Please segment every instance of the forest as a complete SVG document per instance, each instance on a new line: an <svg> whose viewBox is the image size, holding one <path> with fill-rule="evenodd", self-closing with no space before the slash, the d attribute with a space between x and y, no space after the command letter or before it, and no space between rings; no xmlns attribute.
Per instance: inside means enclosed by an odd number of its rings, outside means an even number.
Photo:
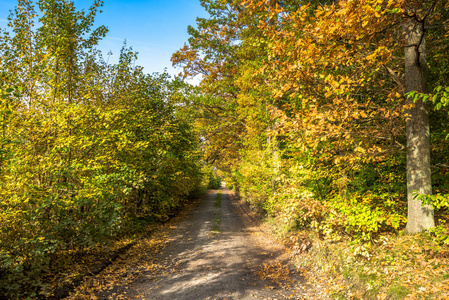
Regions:
<svg viewBox="0 0 449 300"><path fill-rule="evenodd" d="M125 42L117 64L110 64L96 46L108 34L105 26L94 28L94 21L102 6L102 0L94 0L89 10L80 12L70 0L18 0L0 37L0 293L7 299L47 297L53 293L68 262L111 250L123 237L138 236L151 224L166 221L187 202L220 185L220 180L266 218L280 236L310 241L316 250L304 255L304 264L318 264L331 280L330 294L341 299L426 299L449 296L449 239L448 235L449 183L449 2L441 0L200 0L209 15L188 28L189 41L172 56L172 63L183 71L174 79L166 73L147 75L136 63L137 55ZM202 78L198 87L187 84L185 78Z"/></svg>

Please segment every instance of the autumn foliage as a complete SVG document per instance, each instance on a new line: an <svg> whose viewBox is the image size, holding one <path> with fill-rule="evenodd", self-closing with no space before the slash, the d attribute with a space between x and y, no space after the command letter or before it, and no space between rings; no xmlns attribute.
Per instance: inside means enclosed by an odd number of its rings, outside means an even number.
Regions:
<svg viewBox="0 0 449 300"><path fill-rule="evenodd" d="M354 260L350 265L364 268L357 259L371 259L373 246L385 252L392 249L386 240L402 233L407 226L409 234L426 230L425 240L437 247L446 247L449 241L446 223L449 204L448 116L449 96L449 3L439 0L347 0L337 1L315 0L200 0L210 16L197 19L197 26L187 28L191 39L171 57L173 64L182 68L181 77L201 77L200 87L192 87L165 74L148 75L135 65L137 55L125 43L118 64L110 65L95 47L108 31L105 27L92 28L102 1L96 0L88 11L78 11L69 0L19 0L6 28L1 31L0 50L0 295L25 297L51 294L44 281L59 269L58 257L108 246L108 242L142 222L164 220L190 196L208 183L215 189L221 184L218 174L226 176L226 183L285 232L299 230L313 234L323 241L344 245L342 253ZM432 249L404 239L424 249L416 254L423 259ZM395 263L406 259L390 254ZM426 221L420 223L422 212L428 212ZM389 294L379 285L379 294ZM435 274L444 277L439 267ZM27 290L17 294L26 285Z"/></svg>
<svg viewBox="0 0 449 300"><path fill-rule="evenodd" d="M319 234L332 240L350 238L370 244L381 234L402 231L407 221L407 194L414 199L420 195L411 196L406 187L407 139L405 125L411 109L421 101L438 103L439 111L430 110L433 190L440 194L447 194L447 159L444 155L448 145L445 139L447 114L444 110L442 92L447 83L447 73L440 66L447 63L447 44L437 36L447 36L448 24L447 3L440 1L230 1L203 0L203 5L210 14L209 19L199 19L197 29L190 28L191 38L186 46L173 55L173 64L184 67L184 76L201 75L203 96L197 103L202 115L200 122L206 142L206 149L215 164L228 174L228 180L241 195L288 228L314 228ZM429 96L420 91L412 101L406 90L404 63L404 49L415 45L406 45L403 29L407 20L413 20L425 27L425 39L429 69L428 80ZM437 219L445 210L446 205L437 205ZM444 226L444 218L438 218L439 226Z"/></svg>
<svg viewBox="0 0 449 300"><path fill-rule="evenodd" d="M104 27L93 28L94 18L103 2L96 0L88 11L77 11L72 1L36 1L20 0L10 16L8 25L0 34L0 89L1 93L0 112L1 131L0 152L0 296L24 298L35 295L51 295L51 290L45 284L53 274L63 271L58 260L70 254L83 253L91 249L106 248L113 239L144 221L163 221L191 195L200 190L203 184L203 168L197 132L193 126L186 99L191 95L190 88L178 80L171 80L167 74L146 75L135 63L137 55L124 44L118 64L109 65L95 47L108 30Z"/></svg>

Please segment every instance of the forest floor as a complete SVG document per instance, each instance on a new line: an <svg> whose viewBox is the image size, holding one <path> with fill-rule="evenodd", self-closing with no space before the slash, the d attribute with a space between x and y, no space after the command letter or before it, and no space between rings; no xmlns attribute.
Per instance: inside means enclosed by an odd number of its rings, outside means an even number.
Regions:
<svg viewBox="0 0 449 300"><path fill-rule="evenodd" d="M135 245L101 273L86 279L67 299L217 299L327 299L319 283L308 284L303 272L291 264L290 251L258 222L228 189L211 191L202 199L190 205L182 214L160 228L150 236Z"/></svg>

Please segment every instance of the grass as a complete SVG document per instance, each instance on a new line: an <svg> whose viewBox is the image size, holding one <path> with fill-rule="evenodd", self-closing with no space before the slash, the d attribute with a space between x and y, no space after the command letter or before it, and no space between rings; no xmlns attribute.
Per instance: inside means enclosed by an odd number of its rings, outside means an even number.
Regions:
<svg viewBox="0 0 449 300"><path fill-rule="evenodd" d="M389 287L387 295L388 299L404 299L410 292L410 291L399 283L395 283Z"/></svg>
<svg viewBox="0 0 449 300"><path fill-rule="evenodd" d="M214 206L220 208L221 206L221 200L222 192L220 191L218 192L217 193Z"/></svg>
<svg viewBox="0 0 449 300"><path fill-rule="evenodd" d="M221 216L221 201L222 193L221 191L217 192L217 193L214 205L217 209L214 214L214 223L212 227L212 236L215 237L220 232Z"/></svg>

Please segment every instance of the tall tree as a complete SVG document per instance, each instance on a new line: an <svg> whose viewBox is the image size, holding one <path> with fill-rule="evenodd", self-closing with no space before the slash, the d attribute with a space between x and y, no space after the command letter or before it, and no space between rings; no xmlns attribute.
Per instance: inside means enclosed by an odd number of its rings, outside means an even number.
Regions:
<svg viewBox="0 0 449 300"><path fill-rule="evenodd" d="M408 212L406 232L412 234L434 226L434 212L431 204L423 204L421 200L416 198L416 191L423 195L432 195L431 171L430 158L430 132L428 112L426 105L421 97L413 101L416 98L412 95L407 96L408 104L406 125L407 143L407 186ZM405 51L404 62L405 60L405 93L428 93L427 87L428 67L427 65L426 40L425 36L427 19L432 12L437 1L432 1L426 5L418 1L410 1L405 3L404 12L404 21L403 28L405 43L404 47Z"/></svg>
<svg viewBox="0 0 449 300"><path fill-rule="evenodd" d="M200 86L202 95L195 100L200 114L198 120L203 132L206 160L211 163L222 163L226 164L237 158L240 147L240 136L245 132L245 123L237 113L237 99L238 89L235 82L242 57L239 52L243 25L239 17L242 7L236 0L219 1L215 0L201 0L201 4L209 14L209 18L197 18L197 28L189 26L188 30L190 37L187 45L174 53L171 60L174 66L183 67L183 77L199 75L202 79Z"/></svg>
<svg viewBox="0 0 449 300"><path fill-rule="evenodd" d="M306 122L297 127L302 128L304 140L310 139L308 145L330 154L336 164L346 161L341 178L345 178L349 168L355 170L351 159L358 157L366 161L376 161L380 157L388 158L388 154L403 150L401 124L405 104L406 110L407 178L408 219L406 232L415 233L435 225L431 204L424 205L416 196L416 192L431 196L430 145L430 135L427 109L421 98L414 102L409 92L426 93L427 69L425 39L426 25L434 8L438 1L341 1L327 5L305 5L295 13L286 12L279 6L270 17L282 16L280 24L266 21L260 27L264 31L271 46L271 67L274 80L279 83L280 89L274 91L274 96L279 98L288 96L293 106L295 97L301 99L299 108ZM248 9L266 9L266 2L248 2ZM405 93L406 103L401 103L400 93ZM405 55L400 53L401 46L405 46ZM397 41L401 33L403 41ZM405 83L402 78L399 74L404 74ZM405 69L399 65L405 63ZM397 88L390 84L397 83Z"/></svg>

